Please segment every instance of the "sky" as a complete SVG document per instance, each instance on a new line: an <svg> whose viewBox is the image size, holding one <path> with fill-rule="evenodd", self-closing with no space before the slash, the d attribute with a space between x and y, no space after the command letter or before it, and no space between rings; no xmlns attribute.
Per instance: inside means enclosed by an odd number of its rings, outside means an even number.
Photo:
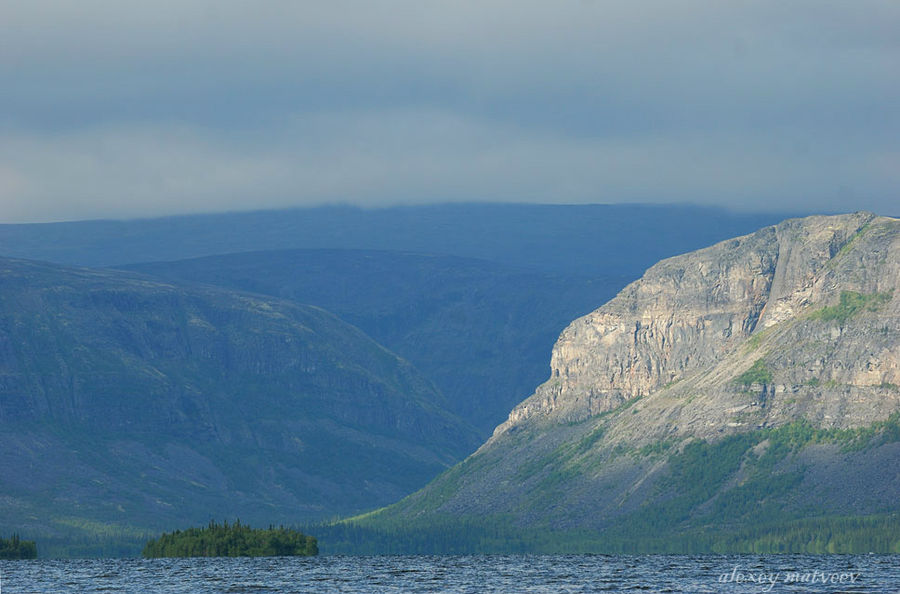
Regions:
<svg viewBox="0 0 900 594"><path fill-rule="evenodd" d="M843 212L863 209L900 216L900 3L895 0L607 1L253 0L123 2L91 0L4 0L0 5L0 222L35 222L288 207L340 203L369 207L456 201L567 203L698 203L748 211Z"/></svg>

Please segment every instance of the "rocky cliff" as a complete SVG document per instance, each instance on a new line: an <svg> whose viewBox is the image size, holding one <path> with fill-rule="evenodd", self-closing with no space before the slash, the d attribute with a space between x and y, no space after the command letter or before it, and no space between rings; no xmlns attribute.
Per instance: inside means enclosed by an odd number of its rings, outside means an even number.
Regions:
<svg viewBox="0 0 900 594"><path fill-rule="evenodd" d="M503 518L502 526L539 527L551 531L589 530L599 544L593 550L692 550L714 526L726 540L753 528L763 551L783 537L791 522L812 522L829 534L839 534L833 517L876 523L900 511L900 298L900 220L860 213L793 220L658 263L611 301L566 327L553 349L550 378L514 410L477 453L412 496L363 520L373 528L452 517ZM900 546L887 538L878 550ZM801 544L790 550L820 550ZM816 531L804 535L819 542ZM665 546L680 541L683 548Z"/></svg>
<svg viewBox="0 0 900 594"><path fill-rule="evenodd" d="M537 416L562 422L578 421L611 410L630 400L665 391L672 403L693 394L710 396L687 407L664 407L670 426L701 437L733 424L727 410L748 405L736 379L760 360L770 378L751 387L759 393L751 402L758 425L772 425L802 416L819 425L848 428L885 418L900 405L900 395L893 386L900 384L900 300L892 299L900 281L900 221L864 213L793 220L695 252L662 261L608 303L566 328L552 351L551 378L531 397L513 410L508 421L497 429L498 435ZM664 411L654 405L654 416Z"/></svg>

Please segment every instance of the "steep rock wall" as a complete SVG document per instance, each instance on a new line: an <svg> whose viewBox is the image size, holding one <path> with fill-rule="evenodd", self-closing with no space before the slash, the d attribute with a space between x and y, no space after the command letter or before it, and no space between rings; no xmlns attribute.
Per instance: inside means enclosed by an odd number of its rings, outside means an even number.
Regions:
<svg viewBox="0 0 900 594"><path fill-rule="evenodd" d="M579 421L614 409L626 401L653 394L701 372L709 376L705 381L691 385L709 395L734 393L734 378L760 357L769 357L783 381L764 388L773 393L797 392L797 386L816 378L818 392L848 393L853 386L889 386L898 383L898 307L892 295L900 277L900 221L864 213L790 220L748 235L658 263L608 303L566 327L552 351L551 378L511 412L509 419L497 428L496 435L536 417L563 422ZM862 317L842 326L811 314L817 309L840 303L841 294L848 292L880 296L878 320ZM801 361L778 354L807 350Z"/></svg>

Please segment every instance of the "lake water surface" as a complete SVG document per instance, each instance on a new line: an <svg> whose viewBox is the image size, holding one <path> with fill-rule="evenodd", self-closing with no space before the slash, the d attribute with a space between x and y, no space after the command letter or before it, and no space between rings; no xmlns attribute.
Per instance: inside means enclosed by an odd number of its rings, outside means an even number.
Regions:
<svg viewBox="0 0 900 594"><path fill-rule="evenodd" d="M692 555L607 556L603 555L571 555L559 556L501 555L491 556L322 556L314 558L272 558L45 560L0 562L0 594L29 593L135 592L180 593L418 592L750 592L900 592L900 555Z"/></svg>

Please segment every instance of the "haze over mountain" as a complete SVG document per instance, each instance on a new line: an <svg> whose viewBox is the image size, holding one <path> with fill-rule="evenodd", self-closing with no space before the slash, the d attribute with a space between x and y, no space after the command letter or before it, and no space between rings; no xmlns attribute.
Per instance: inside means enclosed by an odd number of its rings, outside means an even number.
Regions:
<svg viewBox="0 0 900 594"><path fill-rule="evenodd" d="M326 308L411 362L437 386L445 397L449 409L479 428L484 439L507 414L546 375L546 359L558 334L573 319L590 311L596 302L608 299L630 279L623 277L580 277L537 272L474 259L392 252L345 250L290 250L242 253L171 262L132 265L126 268L177 282L197 282L273 296Z"/></svg>
<svg viewBox="0 0 900 594"><path fill-rule="evenodd" d="M240 253L176 262L129 265L125 267L170 279L206 283L281 297L323 307L358 327L411 362L440 388L452 409L480 429L484 438L545 375L547 357L557 336L568 323L608 299L656 259L727 237L733 230L750 231L772 216L737 214L711 208L608 205L574 206L496 205L471 204L370 210L320 209L172 219L171 240L161 244L155 240L142 256L147 259L161 249L233 249L252 244L358 245L421 250L425 253L345 250L299 250ZM162 220L118 224L147 232L147 238L163 232ZM38 227L23 230L46 233L50 228ZM113 223L96 223L111 232ZM112 257L110 250L96 256Z"/></svg>
<svg viewBox="0 0 900 594"><path fill-rule="evenodd" d="M734 550L867 550L900 551L897 536L900 487L900 220L861 214L793 220L658 263L601 308L573 322L561 335L552 354L550 378L510 414L478 452L401 503L358 519L362 529L391 534L411 549L476 546L465 535L424 545L415 532L434 526L489 526L474 538L484 547L580 550ZM535 537L526 546L516 542L515 529L566 535L559 540ZM484 539L500 526L508 539Z"/></svg>
<svg viewBox="0 0 900 594"><path fill-rule="evenodd" d="M213 288L186 288L127 272L63 267L30 261L0 259L0 422L5 444L0 452L0 524L47 543L47 536L132 536L143 530L204 523L211 518L237 517L256 523L299 522L389 503L421 485L476 446L475 429L446 410L443 395L411 365L358 330L319 308Z"/></svg>
<svg viewBox="0 0 900 594"><path fill-rule="evenodd" d="M589 276L637 276L655 261L780 221L785 215L736 213L716 208L692 206L490 204L469 203L370 209L338 206L274 211L244 212L117 221L92 221L48 224L0 225L0 255L88 266L105 266L187 258L236 252L296 248L369 249L449 255L487 260L506 265L543 272Z"/></svg>

